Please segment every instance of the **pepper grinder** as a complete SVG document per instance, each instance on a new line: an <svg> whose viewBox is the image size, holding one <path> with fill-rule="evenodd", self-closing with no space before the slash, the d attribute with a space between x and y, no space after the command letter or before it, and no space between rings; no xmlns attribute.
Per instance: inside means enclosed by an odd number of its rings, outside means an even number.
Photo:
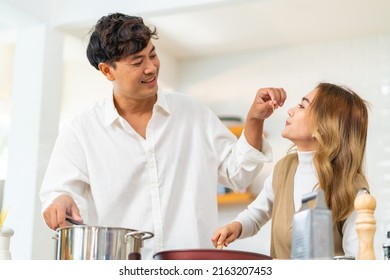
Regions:
<svg viewBox="0 0 390 280"><path fill-rule="evenodd" d="M374 247L374 236L376 229L376 221L374 217L374 211L376 207L376 200L366 189L362 189L357 195L354 202L354 206L357 213L357 217L355 223L359 241L358 246L358 251L357 260L375 260Z"/></svg>

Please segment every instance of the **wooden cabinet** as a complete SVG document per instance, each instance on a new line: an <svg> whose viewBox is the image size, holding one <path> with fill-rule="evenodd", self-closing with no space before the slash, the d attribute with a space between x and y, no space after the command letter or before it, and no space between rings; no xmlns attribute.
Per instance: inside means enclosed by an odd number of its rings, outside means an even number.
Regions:
<svg viewBox="0 0 390 280"><path fill-rule="evenodd" d="M243 204L247 204L251 203L254 199L254 198L250 192L242 192L244 193L236 192L229 192L229 193L218 195L218 205L228 205Z"/></svg>
<svg viewBox="0 0 390 280"><path fill-rule="evenodd" d="M219 194L218 197L218 205L227 205L244 204L248 204L254 200L253 196L248 192L225 192L227 193ZM244 125L241 118L232 116L228 116L224 117L220 117L220 118L234 135L238 138L240 137L244 129Z"/></svg>

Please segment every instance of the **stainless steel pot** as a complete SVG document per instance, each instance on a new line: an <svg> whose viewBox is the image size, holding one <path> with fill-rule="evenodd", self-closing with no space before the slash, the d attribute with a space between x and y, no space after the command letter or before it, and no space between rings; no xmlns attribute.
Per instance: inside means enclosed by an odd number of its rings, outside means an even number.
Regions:
<svg viewBox="0 0 390 280"><path fill-rule="evenodd" d="M123 228L104 227L80 225L75 225L57 229L57 260L126 260L128 259L137 260L141 259L141 248L143 245L143 241L153 237L154 233Z"/></svg>

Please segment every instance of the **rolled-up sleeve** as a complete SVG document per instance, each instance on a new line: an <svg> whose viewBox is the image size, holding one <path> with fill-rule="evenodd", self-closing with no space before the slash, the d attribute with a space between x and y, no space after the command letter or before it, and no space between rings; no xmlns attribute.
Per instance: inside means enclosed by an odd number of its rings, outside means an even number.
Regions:
<svg viewBox="0 0 390 280"><path fill-rule="evenodd" d="M272 151L270 146L264 138L263 141L263 150L259 151L248 143L243 132L241 136L237 141L236 144L231 147L231 151L222 163L219 169L219 173L220 183L234 190L244 190L249 186L260 171L264 163L272 161Z"/></svg>
<svg viewBox="0 0 390 280"><path fill-rule="evenodd" d="M243 131L237 143L236 154L237 158L240 163L248 165L248 166L253 165L255 166L259 164L260 161L262 163L267 162L272 162L272 150L267 140L263 137L262 144L262 151L260 151L255 148L248 143L244 135L244 131Z"/></svg>

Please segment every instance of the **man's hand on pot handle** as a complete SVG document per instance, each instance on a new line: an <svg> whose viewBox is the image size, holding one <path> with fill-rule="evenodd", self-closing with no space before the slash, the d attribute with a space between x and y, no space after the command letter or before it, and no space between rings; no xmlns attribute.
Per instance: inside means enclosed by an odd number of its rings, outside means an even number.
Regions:
<svg viewBox="0 0 390 280"><path fill-rule="evenodd" d="M80 215L79 209L76 204L74 200L70 196L66 195L61 195L55 199L46 209L43 213L43 217L46 223L51 229L55 230L59 228L67 226L66 221L67 216L71 217L75 222L83 223L83 220Z"/></svg>

